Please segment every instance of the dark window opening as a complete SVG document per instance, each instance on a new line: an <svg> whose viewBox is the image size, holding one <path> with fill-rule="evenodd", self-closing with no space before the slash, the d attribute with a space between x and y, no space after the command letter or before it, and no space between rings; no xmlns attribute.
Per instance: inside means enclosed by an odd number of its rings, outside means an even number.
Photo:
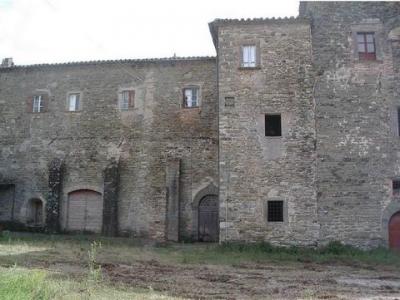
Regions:
<svg viewBox="0 0 400 300"><path fill-rule="evenodd" d="M360 61L361 60L376 60L375 41L374 33L368 32L364 32L362 33L357 33L357 47Z"/></svg>
<svg viewBox="0 0 400 300"><path fill-rule="evenodd" d="M268 213L267 218L268 222L283 222L283 201L268 201Z"/></svg>
<svg viewBox="0 0 400 300"><path fill-rule="evenodd" d="M265 115L265 136L270 136L275 137L273 136L279 137L277 136L282 136L281 123L281 115L273 114L275 115L267 115L269 114Z"/></svg>
<svg viewBox="0 0 400 300"><path fill-rule="evenodd" d="M400 194L400 180L393 180L393 195L395 195L399 196Z"/></svg>

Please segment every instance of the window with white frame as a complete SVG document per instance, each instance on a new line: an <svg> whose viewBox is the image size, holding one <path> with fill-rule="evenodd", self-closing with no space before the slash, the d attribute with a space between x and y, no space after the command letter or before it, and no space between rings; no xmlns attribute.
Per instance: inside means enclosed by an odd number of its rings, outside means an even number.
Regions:
<svg viewBox="0 0 400 300"><path fill-rule="evenodd" d="M183 106L187 108L198 107L199 105L199 88L197 87L190 87L188 88L184 88L183 91L183 97L184 101Z"/></svg>
<svg viewBox="0 0 400 300"><path fill-rule="evenodd" d="M242 46L242 67L248 68L255 67L256 67L256 54L257 56L256 50L256 46L254 45L244 45L246 46Z"/></svg>
<svg viewBox="0 0 400 300"><path fill-rule="evenodd" d="M78 93L72 93L68 95L68 111L78 111L80 107L80 94Z"/></svg>
<svg viewBox="0 0 400 300"><path fill-rule="evenodd" d="M42 112L44 108L44 104L43 100L42 95L37 95L33 97L33 102L32 109L33 107L33 112Z"/></svg>

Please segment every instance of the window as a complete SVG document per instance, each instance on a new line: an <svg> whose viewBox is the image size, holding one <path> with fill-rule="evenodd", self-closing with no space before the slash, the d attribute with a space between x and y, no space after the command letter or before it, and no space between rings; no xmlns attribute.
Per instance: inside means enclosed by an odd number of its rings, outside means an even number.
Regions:
<svg viewBox="0 0 400 300"><path fill-rule="evenodd" d="M265 117L265 136L272 137L278 137L282 135L281 128L281 115L279 114L266 114Z"/></svg>
<svg viewBox="0 0 400 300"><path fill-rule="evenodd" d="M234 107L235 105L235 98L233 97L225 97L225 107Z"/></svg>
<svg viewBox="0 0 400 300"><path fill-rule="evenodd" d="M392 184L393 186L393 195L400 196L400 180L393 180Z"/></svg>
<svg viewBox="0 0 400 300"><path fill-rule="evenodd" d="M133 90L124 90L126 91L122 91L119 96L119 109L122 110L129 110L130 107L134 107L134 103L135 91Z"/></svg>
<svg viewBox="0 0 400 300"><path fill-rule="evenodd" d="M270 222L282 222L284 221L283 212L284 208L283 207L283 201L279 201L273 200L275 201L268 201L267 212L267 221Z"/></svg>
<svg viewBox="0 0 400 300"><path fill-rule="evenodd" d="M68 111L78 111L80 108L80 94L78 93L68 94Z"/></svg>
<svg viewBox="0 0 400 300"><path fill-rule="evenodd" d="M192 87L188 88L184 88L183 91L183 105L185 108L189 108L198 107L199 105L199 88L195 87Z"/></svg>
<svg viewBox="0 0 400 300"><path fill-rule="evenodd" d="M242 46L242 67L247 68L257 67L256 66L256 46L254 45L245 45L247 46Z"/></svg>
<svg viewBox="0 0 400 300"><path fill-rule="evenodd" d="M38 112L42 112L44 109L44 105L43 96L41 95L35 95L37 96L33 96L33 110L31 110L35 113Z"/></svg>
<svg viewBox="0 0 400 300"><path fill-rule="evenodd" d="M360 61L361 60L376 60L375 41L374 33L368 32L358 32L357 35L357 47Z"/></svg>

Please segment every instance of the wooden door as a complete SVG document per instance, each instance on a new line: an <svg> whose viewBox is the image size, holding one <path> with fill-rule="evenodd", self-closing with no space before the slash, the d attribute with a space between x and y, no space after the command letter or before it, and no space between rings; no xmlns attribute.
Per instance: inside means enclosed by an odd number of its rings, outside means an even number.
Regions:
<svg viewBox="0 0 400 300"><path fill-rule="evenodd" d="M90 190L79 190L70 193L68 199L68 205L67 228L68 231L76 231L87 232L100 233L102 228L102 223L103 205L102 196L100 193Z"/></svg>
<svg viewBox="0 0 400 300"><path fill-rule="evenodd" d="M393 249L400 250L400 212L398 212L392 216L389 222L389 245L391 249Z"/></svg>
<svg viewBox="0 0 400 300"><path fill-rule="evenodd" d="M219 226L218 203L218 197L214 195L208 195L201 200L199 204L199 230L198 234L199 238L199 241L208 242L217 242L219 234Z"/></svg>

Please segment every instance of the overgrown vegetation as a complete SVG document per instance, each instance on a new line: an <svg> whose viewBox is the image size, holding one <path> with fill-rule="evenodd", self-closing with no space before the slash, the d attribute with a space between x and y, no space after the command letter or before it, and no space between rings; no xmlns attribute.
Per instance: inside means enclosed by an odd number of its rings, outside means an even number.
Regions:
<svg viewBox="0 0 400 300"><path fill-rule="evenodd" d="M359 263L375 265L376 264L382 264L396 266L400 266L400 254L389 250L385 248L378 248L366 251L337 242L332 242L325 246L320 248L294 247L281 247L273 246L268 243L223 243L220 245L211 245L207 247L191 248L177 250L177 255L182 257L181 261L184 263L200 263L205 261L210 263L223 264L229 264L233 265L248 262L263 262L267 261L276 262L294 262L335 263L352 264ZM165 252L170 252L170 249L166 249Z"/></svg>

